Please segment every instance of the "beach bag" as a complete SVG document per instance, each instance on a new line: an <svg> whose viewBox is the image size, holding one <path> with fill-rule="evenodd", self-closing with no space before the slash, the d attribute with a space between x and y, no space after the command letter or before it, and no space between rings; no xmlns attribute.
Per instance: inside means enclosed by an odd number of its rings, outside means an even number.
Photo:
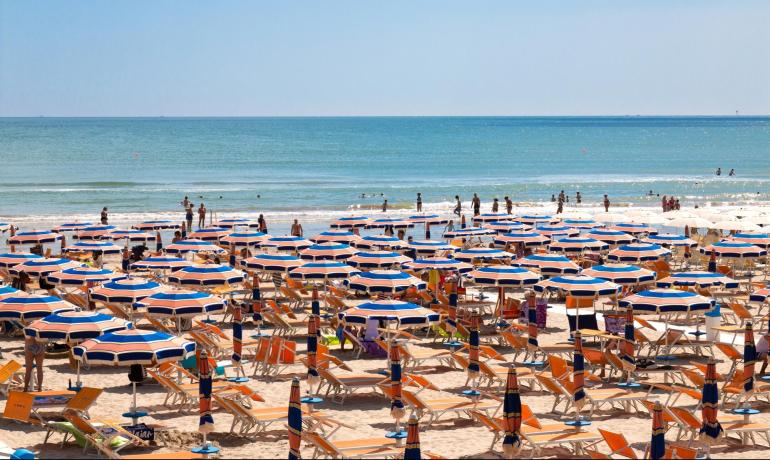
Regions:
<svg viewBox="0 0 770 460"><path fill-rule="evenodd" d="M538 329L545 329L547 326L547 311L548 305L546 299L536 299L536 322ZM528 324L529 306L527 302L522 302L519 315L520 323L524 324Z"/></svg>
<svg viewBox="0 0 770 460"><path fill-rule="evenodd" d="M605 329L607 332L612 334L623 335L625 331L625 324L626 322L625 315L613 314L604 314Z"/></svg>

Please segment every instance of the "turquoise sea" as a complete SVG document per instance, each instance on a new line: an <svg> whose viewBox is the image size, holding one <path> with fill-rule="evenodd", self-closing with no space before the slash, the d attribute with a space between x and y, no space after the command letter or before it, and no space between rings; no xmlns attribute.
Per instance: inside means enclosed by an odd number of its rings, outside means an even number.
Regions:
<svg viewBox="0 0 770 460"><path fill-rule="evenodd" d="M353 205L378 206L385 196L394 206L408 206L421 191L428 208L446 206L457 193L466 201L475 191L486 201L507 195L520 202L548 201L552 193L581 191L586 202L597 202L606 192L614 202L654 203L660 200L647 192L680 196L684 202L740 203L770 199L770 117L387 117L305 118L0 118L0 216L72 215L97 212L104 205L115 213L177 211L183 195L220 211L263 212L344 210ZM723 169L723 177L713 175L717 166ZM730 168L736 168L736 177L726 177Z"/></svg>

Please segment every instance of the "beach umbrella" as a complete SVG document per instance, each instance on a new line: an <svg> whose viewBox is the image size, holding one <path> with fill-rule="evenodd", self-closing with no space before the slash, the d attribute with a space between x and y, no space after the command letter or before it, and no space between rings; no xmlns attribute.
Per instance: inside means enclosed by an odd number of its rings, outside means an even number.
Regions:
<svg viewBox="0 0 770 460"><path fill-rule="evenodd" d="M220 313L224 311L225 305L225 301L221 298L203 292L188 290L171 290L166 292L157 292L152 294L133 304L134 309L146 311L149 316L163 318L171 318L177 320L184 318L192 318L199 315L205 314Z"/></svg>
<svg viewBox="0 0 770 460"><path fill-rule="evenodd" d="M573 386L572 390L573 398L573 404L576 410L576 417L580 417L580 412L586 401L586 396L584 388L584 358L582 344L582 338L580 330L576 328L574 335L573 369Z"/></svg>
<svg viewBox="0 0 770 460"><path fill-rule="evenodd" d="M377 293L394 294L405 291L412 288L419 290L425 290L427 286L422 280L406 273L396 270L374 270L367 272L362 272L352 275L345 283L350 289L370 293Z"/></svg>
<svg viewBox="0 0 770 460"><path fill-rule="evenodd" d="M625 313L624 338L621 344L621 358L623 367L629 375L629 380L636 367L634 348L635 342L635 333L633 308L627 307Z"/></svg>
<svg viewBox="0 0 770 460"><path fill-rule="evenodd" d="M84 266L82 267L69 268L58 272L53 272L45 276L46 281L51 284L56 285L85 286L96 283L108 281L118 276L124 276L117 274L111 270L102 268Z"/></svg>
<svg viewBox="0 0 770 460"><path fill-rule="evenodd" d="M159 283L142 278L125 278L123 279L116 279L105 283L90 290L90 295L92 299L109 303L125 303L132 304L139 300L155 293L161 292L163 289Z"/></svg>
<svg viewBox="0 0 770 460"><path fill-rule="evenodd" d="M387 268L406 263L411 261L412 259L399 253L390 251L367 251L365 252L359 252L346 260L346 263L354 267L363 269L380 268Z"/></svg>
<svg viewBox="0 0 770 460"><path fill-rule="evenodd" d="M743 387L747 397L754 391L754 381L755 365L757 358L757 352L751 320L745 324L744 333L744 344L743 375Z"/></svg>
<svg viewBox="0 0 770 460"><path fill-rule="evenodd" d="M704 248L700 248L701 253L708 255L714 254L718 257L722 258L739 259L744 259L762 257L767 255L767 250L761 248L747 242L731 240L725 240L711 244Z"/></svg>
<svg viewBox="0 0 770 460"><path fill-rule="evenodd" d="M534 231L544 236L554 239L558 237L573 237L579 235L580 231L578 229L564 225L556 224L551 224L549 225L539 226L535 227Z"/></svg>
<svg viewBox="0 0 770 460"><path fill-rule="evenodd" d="M320 379L317 367L317 346L318 336L317 321L318 317L315 313L308 315L307 348L307 368L308 366L307 376L308 384L311 389L318 383ZM316 297L314 303L318 304L317 297L317 291L313 290Z"/></svg>
<svg viewBox="0 0 770 460"><path fill-rule="evenodd" d="M300 449L301 445L302 427L302 410L300 400L300 394L299 379L295 376L292 381L289 401L288 416L289 455L288 460L299 460L301 457Z"/></svg>
<svg viewBox="0 0 770 460"><path fill-rule="evenodd" d="M529 291L526 298L527 314L527 332L528 336L527 341L527 349L532 353L533 361L539 347L538 336L537 313L536 295L535 295L534 291Z"/></svg>
<svg viewBox="0 0 770 460"><path fill-rule="evenodd" d="M344 243L328 242L314 244L307 248L299 251L299 258L306 260L343 260L351 257L359 251Z"/></svg>
<svg viewBox="0 0 770 460"><path fill-rule="evenodd" d="M716 362L712 356L708 362L705 377L705 383L702 390L702 398L701 402L702 410L702 426L700 430L700 438L708 444L715 442L724 431L718 420L718 412L719 392L717 384L716 371Z"/></svg>
<svg viewBox="0 0 770 460"><path fill-rule="evenodd" d="M653 213L646 213L642 214L633 216L632 215L629 223L636 224L644 224L648 226L655 225L666 225L669 221L667 218L659 214Z"/></svg>
<svg viewBox="0 0 770 460"><path fill-rule="evenodd" d="M523 232L528 231L533 228L529 226L519 222L505 221L494 221L488 223L483 226L489 230L493 230L499 234L509 233L514 232Z"/></svg>
<svg viewBox="0 0 770 460"><path fill-rule="evenodd" d="M473 270L473 265L455 259L440 257L433 257L429 258L417 259L411 262L406 263L402 266L406 269L417 271L429 270L448 271L455 271L459 273L464 273Z"/></svg>
<svg viewBox="0 0 770 460"><path fill-rule="evenodd" d="M670 255L671 251L657 244L645 243L630 243L632 244L622 245L610 251L607 256L608 260L620 262L631 262L638 263L644 261L654 261Z"/></svg>
<svg viewBox="0 0 770 460"><path fill-rule="evenodd" d="M243 341L243 334L242 309L239 304L233 304L232 307L232 338L233 352L231 356L232 363L236 370L237 376L228 380L235 382L244 382L248 380L245 376L245 372L242 367Z"/></svg>
<svg viewBox="0 0 770 460"><path fill-rule="evenodd" d="M620 232L628 233L632 235L639 235L643 234L648 235L653 235L659 232L658 230L645 224L638 224L631 222L627 222L625 223L620 223L610 227L610 230L614 230Z"/></svg>
<svg viewBox="0 0 770 460"><path fill-rule="evenodd" d="M353 245L357 248L368 249L393 250L402 249L406 247L406 243L398 238L393 236L383 235L374 235L372 236L366 236L356 241Z"/></svg>
<svg viewBox="0 0 770 460"><path fill-rule="evenodd" d="M220 239L220 243L233 247L255 247L260 245L264 241L270 236L262 232L252 231L247 232L234 232L224 236Z"/></svg>
<svg viewBox="0 0 770 460"><path fill-rule="evenodd" d="M479 317L474 315L471 319L471 327L469 333L469 360L467 369L469 378L473 383L474 387L475 387L476 378L478 377L480 369L479 364L479 347L480 343L479 330Z"/></svg>
<svg viewBox="0 0 770 460"><path fill-rule="evenodd" d="M419 428L417 416L413 414L409 417L408 425L406 442L403 456L403 460L421 460L421 451L419 435Z"/></svg>
<svg viewBox="0 0 770 460"><path fill-rule="evenodd" d="M36 319L42 318L54 313L58 313L76 310L76 306L58 297L49 295L35 295L19 292L12 295L0 299L0 321L14 320L26 323Z"/></svg>
<svg viewBox="0 0 770 460"><path fill-rule="evenodd" d="M635 312L657 314L699 312L708 310L713 306L714 301L690 291L685 291L674 289L653 289L639 292L626 297L619 301L619 306L623 308L632 308Z"/></svg>
<svg viewBox="0 0 770 460"><path fill-rule="evenodd" d="M175 229L180 228L180 225L170 220L151 220L136 224L131 227L138 230L145 230L143 231L152 230Z"/></svg>
<svg viewBox="0 0 770 460"><path fill-rule="evenodd" d="M0 285L0 300L9 297L20 295L25 295L23 292L8 285Z"/></svg>
<svg viewBox="0 0 770 460"><path fill-rule="evenodd" d="M551 239L536 232L532 231L522 231L518 232L513 232L497 235L494 239L495 245L520 244L530 247L548 245L551 241Z"/></svg>
<svg viewBox="0 0 770 460"><path fill-rule="evenodd" d="M298 251L310 247L312 242L303 238L295 236L281 236L279 237L271 237L261 243L261 247L272 247L279 251Z"/></svg>
<svg viewBox="0 0 770 460"><path fill-rule="evenodd" d="M453 256L455 259L472 263L475 262L484 262L496 260L509 260L515 257L515 254L497 249L489 248L469 248L456 252Z"/></svg>
<svg viewBox="0 0 770 460"><path fill-rule="evenodd" d="M244 272L223 264L194 264L179 269L168 276L168 281L172 283L183 285L204 286L221 286L243 282L245 278Z"/></svg>
<svg viewBox="0 0 770 460"><path fill-rule="evenodd" d="M732 279L719 273L714 273L706 271L690 271L670 274L670 276L656 282L657 287L668 288L674 286L696 287L705 288L715 286L722 286L727 289L736 289L739 285L738 281Z"/></svg>
<svg viewBox="0 0 770 460"><path fill-rule="evenodd" d="M464 238L481 237L487 235L492 235L496 234L496 231L487 228L479 227L468 227L446 232L443 234L443 238L447 239L456 238Z"/></svg>
<svg viewBox="0 0 770 460"><path fill-rule="evenodd" d="M505 430L503 441L503 451L508 457L512 457L513 454L521 445L520 433L522 420L522 409L516 370L515 365L508 368L503 406L503 419Z"/></svg>
<svg viewBox="0 0 770 460"><path fill-rule="evenodd" d="M365 227L372 220L368 217L364 216L350 216L348 217L343 217L335 220L331 222L330 227L333 228L356 228Z"/></svg>
<svg viewBox="0 0 770 460"><path fill-rule="evenodd" d="M107 254L116 254L121 252L122 248L110 242L100 241L82 241L63 248L63 252L89 252Z"/></svg>
<svg viewBox="0 0 770 460"><path fill-rule="evenodd" d="M135 269L156 270L164 270L169 269L174 270L191 265L191 263L184 259L173 256L153 256L133 263L131 267Z"/></svg>
<svg viewBox="0 0 770 460"><path fill-rule="evenodd" d="M755 302L766 302L770 296L770 288L762 288L764 289L759 289L755 291L750 294L750 301Z"/></svg>
<svg viewBox="0 0 770 460"><path fill-rule="evenodd" d="M419 223L433 225L442 225L447 223L450 219L442 217L438 215L434 214L421 214L409 216L408 221L418 224Z"/></svg>
<svg viewBox="0 0 770 460"><path fill-rule="evenodd" d="M351 244L361 238L353 232L347 231L326 231L314 236L310 238L313 242L318 243L331 242Z"/></svg>
<svg viewBox="0 0 770 460"><path fill-rule="evenodd" d="M484 213L473 217L473 223L481 223L492 222L513 220L514 216L509 214L503 213Z"/></svg>
<svg viewBox="0 0 770 460"><path fill-rule="evenodd" d="M139 230L115 230L101 236L101 239L120 240L126 240L130 242L142 242L153 241L156 239L156 235Z"/></svg>
<svg viewBox="0 0 770 460"><path fill-rule="evenodd" d="M650 459L655 460L662 460L665 456L665 433L666 431L663 419L662 408L661 404L659 402L655 402L653 407L652 422L652 432L649 452L650 450Z"/></svg>
<svg viewBox="0 0 770 460"><path fill-rule="evenodd" d="M9 245L32 245L50 243L61 240L62 236L60 234L47 230L45 231L34 231L20 232L8 238L7 243Z"/></svg>
<svg viewBox="0 0 770 460"><path fill-rule="evenodd" d="M770 246L770 234L764 233L759 233L744 232L740 233L737 233L731 237L734 240L752 244L753 245L761 248L766 249Z"/></svg>
<svg viewBox="0 0 770 460"><path fill-rule="evenodd" d="M412 250L418 255L423 254L434 254L438 252L454 252L460 249L456 246L441 241L425 240L420 241L414 241L407 244L407 247Z"/></svg>
<svg viewBox="0 0 770 460"><path fill-rule="evenodd" d="M501 266L488 266L476 268L468 274L468 277L476 283L482 285L486 285L498 287L521 287L533 285L540 280L540 276L521 267L507 266Z"/></svg>
<svg viewBox="0 0 770 460"><path fill-rule="evenodd" d="M196 239L204 241L218 241L222 238L230 234L231 230L226 228L216 227L210 227L206 228L201 228L188 234L188 239Z"/></svg>
<svg viewBox="0 0 770 460"><path fill-rule="evenodd" d="M753 222L740 220L722 220L715 223L708 228L730 231L747 232L758 232L762 230L762 228Z"/></svg>
<svg viewBox="0 0 770 460"><path fill-rule="evenodd" d="M50 273L72 268L79 267L84 264L67 259L60 258L37 258L33 259L29 259L10 268L8 272L17 277L22 271L31 277L39 277Z"/></svg>
<svg viewBox="0 0 770 460"><path fill-rule="evenodd" d="M613 245L622 244L628 244L633 242L637 239L630 234L620 231L605 229L593 229L586 234L587 237L593 238Z"/></svg>
<svg viewBox="0 0 770 460"><path fill-rule="evenodd" d="M749 217L745 219L743 219L747 221L761 226L766 227L770 224L770 214L764 214L762 215Z"/></svg>
<svg viewBox="0 0 770 460"><path fill-rule="evenodd" d="M680 228L690 227L691 228L710 228L713 226L713 222L705 218L696 216L684 217L676 217L672 219L665 225L669 227Z"/></svg>
<svg viewBox="0 0 770 460"><path fill-rule="evenodd" d="M213 383L211 368L206 350L202 349L198 360L199 386L199 424L198 431L203 435L203 442L202 449L208 451L209 447L207 440L207 435L214 431L214 421L212 413L212 404L211 399Z"/></svg>
<svg viewBox="0 0 770 460"><path fill-rule="evenodd" d="M607 212L603 213L599 213L594 216L594 220L601 223L627 223L631 221L630 217L624 214L611 212Z"/></svg>
<svg viewBox="0 0 770 460"><path fill-rule="evenodd" d="M25 335L39 341L64 342L70 344L97 337L106 333L132 328L133 324L128 321L105 314L93 311L77 311L71 310L54 313L32 322L24 330Z"/></svg>
<svg viewBox="0 0 770 460"><path fill-rule="evenodd" d="M258 276L255 273L252 278L252 297L251 301L252 309L252 318L256 326L257 330L257 336L261 336L260 328L263 319L261 314L262 308L261 293Z"/></svg>
<svg viewBox="0 0 770 460"><path fill-rule="evenodd" d="M171 254L193 252L195 253L200 252L222 253L226 250L212 243L198 239L185 239L168 245L165 249L167 253L173 253Z"/></svg>
<svg viewBox="0 0 770 460"><path fill-rule="evenodd" d="M544 275L577 274L580 270L579 266L565 256L557 254L532 254L516 260L511 263L514 265L535 269Z"/></svg>
<svg viewBox="0 0 770 460"><path fill-rule="evenodd" d="M112 232L117 230L117 227L112 225L98 225L94 226L86 227L79 231L80 232L75 233L74 238L78 240L97 240L102 238Z"/></svg>
<svg viewBox="0 0 770 460"><path fill-rule="evenodd" d="M7 268L15 266L28 260L38 259L42 259L43 257L37 254L22 252L18 253L4 253L0 254L0 268Z"/></svg>
<svg viewBox="0 0 770 460"><path fill-rule="evenodd" d="M601 297L614 296L620 293L621 286L609 281L602 279L584 275L565 275L554 277L541 281L534 285L535 292L557 292L569 295L576 298L588 298L595 299Z"/></svg>
<svg viewBox="0 0 770 460"><path fill-rule="evenodd" d="M527 225L548 224L552 223L557 222L557 219L549 215L535 214L531 214L527 215L523 215L515 217L515 220L519 222Z"/></svg>
<svg viewBox="0 0 770 460"><path fill-rule="evenodd" d="M240 261L241 266L249 269L275 273L284 273L302 265L304 262L297 257L290 255L266 254L256 254L256 255Z"/></svg>
<svg viewBox="0 0 770 460"><path fill-rule="evenodd" d="M395 218L382 218L373 220L367 224L367 228L382 228L391 227L395 229L404 228L411 228L415 226L414 222L405 219Z"/></svg>
<svg viewBox="0 0 770 460"><path fill-rule="evenodd" d="M566 237L553 242L549 246L549 251L557 253L581 253L587 251L601 251L609 249L609 245L606 243L592 238L576 237Z"/></svg>
<svg viewBox="0 0 770 460"><path fill-rule="evenodd" d="M402 400L402 374L400 348L394 341L389 341L390 381L391 403L391 409L390 414L396 421L396 433L400 432L399 424L405 413L405 409Z"/></svg>
<svg viewBox="0 0 770 460"><path fill-rule="evenodd" d="M289 271L289 277L293 279L310 280L321 280L325 281L331 279L345 279L354 274L358 273L358 270L342 262L310 262Z"/></svg>
<svg viewBox="0 0 770 460"><path fill-rule="evenodd" d="M655 235L650 235L643 239L642 242L654 244L658 244L665 247L693 247L697 246L697 242L683 235L669 234L659 234Z"/></svg>
<svg viewBox="0 0 770 460"><path fill-rule="evenodd" d="M631 286L648 283L655 281L657 275L654 271L644 268L626 264L621 264L610 263L602 265L597 265L589 268L583 269L581 273L585 275L607 280L623 286Z"/></svg>
<svg viewBox="0 0 770 460"><path fill-rule="evenodd" d="M64 223L57 226L52 229L55 232L80 231L79 230L95 225L91 222L67 222L69 223Z"/></svg>
<svg viewBox="0 0 770 460"><path fill-rule="evenodd" d="M598 228L603 226L603 224L591 219L565 219L560 222L565 226L577 229L591 229Z"/></svg>
<svg viewBox="0 0 770 460"><path fill-rule="evenodd" d="M425 308L412 303L395 300L379 300L360 304L338 314L347 324L366 325L367 319L380 320L390 323L394 323L398 327L422 327L429 326L438 322L440 318L439 314Z"/></svg>
<svg viewBox="0 0 770 460"><path fill-rule="evenodd" d="M217 222L216 226L220 228L233 229L237 227L257 228L260 226L259 222L254 220L242 218L234 218L230 219L222 219Z"/></svg>

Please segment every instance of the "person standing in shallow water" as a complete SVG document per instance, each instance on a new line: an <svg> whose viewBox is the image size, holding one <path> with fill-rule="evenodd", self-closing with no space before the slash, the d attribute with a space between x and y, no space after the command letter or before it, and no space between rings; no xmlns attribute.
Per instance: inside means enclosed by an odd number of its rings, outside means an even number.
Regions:
<svg viewBox="0 0 770 460"><path fill-rule="evenodd" d="M508 197L510 196L505 196L504 198L506 209L506 213L510 215L512 214L513 201Z"/></svg>
<svg viewBox="0 0 770 460"><path fill-rule="evenodd" d="M303 235L303 229L301 225L302 224L299 224L297 219L295 219L293 224L291 228L291 235L297 237L302 237Z"/></svg>
<svg viewBox="0 0 770 460"><path fill-rule="evenodd" d="M472 199L472 204L474 216L478 216L480 213L481 201L477 194L475 192Z"/></svg>
<svg viewBox="0 0 770 460"><path fill-rule="evenodd" d="M497 213L499 210L499 202L498 198L494 198L493 200L492 207L492 213Z"/></svg>
<svg viewBox="0 0 770 460"><path fill-rule="evenodd" d="M101 223L103 225L108 225L108 209L107 207L103 207L103 208L100 215Z"/></svg>
<svg viewBox="0 0 770 460"><path fill-rule="evenodd" d="M385 199L382 204L382 212L387 212L388 206L388 201L389 200Z"/></svg>
<svg viewBox="0 0 770 460"><path fill-rule="evenodd" d="M605 193L603 203L605 210L605 212L608 212L610 205L610 201L608 197Z"/></svg>
<svg viewBox="0 0 770 460"><path fill-rule="evenodd" d="M416 208L417 212L422 212L422 197L420 192L418 192L417 195L416 204Z"/></svg>
<svg viewBox="0 0 770 460"><path fill-rule="evenodd" d="M201 202L198 209L198 228L205 228L206 210L204 203Z"/></svg>

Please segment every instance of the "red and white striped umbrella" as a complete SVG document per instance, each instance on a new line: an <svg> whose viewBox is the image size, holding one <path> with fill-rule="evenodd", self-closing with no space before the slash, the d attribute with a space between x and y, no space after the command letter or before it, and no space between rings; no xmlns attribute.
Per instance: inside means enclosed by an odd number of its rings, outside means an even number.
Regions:
<svg viewBox="0 0 770 460"><path fill-rule="evenodd" d="M78 231L83 229L95 225L91 222L70 222L68 223L64 223L57 226L52 229L55 232Z"/></svg>
<svg viewBox="0 0 770 460"><path fill-rule="evenodd" d="M479 223L496 222L514 220L515 216L509 214L503 213L485 213L473 217L473 223Z"/></svg>
<svg viewBox="0 0 770 460"><path fill-rule="evenodd" d="M536 232L532 231L523 231L521 232L516 232L508 233L496 236L494 240L496 244L504 245L511 244L523 244L529 247L548 245L551 241L551 239Z"/></svg>
<svg viewBox="0 0 770 460"><path fill-rule="evenodd" d="M100 283L108 281L118 276L125 276L119 275L109 269L85 266L66 269L61 271L50 273L45 277L48 283L56 285L62 285L85 286L92 284Z"/></svg>
<svg viewBox="0 0 770 460"><path fill-rule="evenodd" d="M45 231L36 231L20 232L13 236L9 237L7 241L8 245L32 245L56 242L57 241L61 240L62 236L60 234L47 230Z"/></svg>
<svg viewBox="0 0 770 460"><path fill-rule="evenodd" d="M531 214L529 215L524 215L518 216L514 219L521 223L529 225L539 225L544 224L555 223L559 221L553 217L549 215L539 214Z"/></svg>
<svg viewBox="0 0 770 460"><path fill-rule="evenodd" d="M29 260L39 259L43 258L40 255L26 252L17 252L15 253L4 253L0 254L0 267L5 268L11 267L19 264Z"/></svg>
<svg viewBox="0 0 770 460"><path fill-rule="evenodd" d="M415 254L434 254L440 252L454 252L460 249L460 248L451 244L440 241L430 240L422 240L420 241L412 241L411 243L407 243L407 247L415 252Z"/></svg>
<svg viewBox="0 0 770 460"><path fill-rule="evenodd" d="M152 294L165 290L159 283L142 278L133 277L128 278L112 280L90 290L91 299L111 303L127 303L131 304Z"/></svg>
<svg viewBox="0 0 770 460"><path fill-rule="evenodd" d="M207 228L202 228L188 234L188 238L193 239L197 239L205 241L218 241L222 238L230 234L231 230L227 228L215 227L209 227Z"/></svg>
<svg viewBox="0 0 770 460"><path fill-rule="evenodd" d="M581 268L568 258L559 254L545 254L532 254L516 260L511 263L514 265L534 269L543 274L549 275L554 274L577 274Z"/></svg>
<svg viewBox="0 0 770 460"><path fill-rule="evenodd" d="M152 256L136 262L131 265L133 269L156 270L164 270L169 269L173 270L188 266L191 264L189 261L175 256Z"/></svg>
<svg viewBox="0 0 770 460"><path fill-rule="evenodd" d="M388 249L392 250L401 249L406 247L406 242L396 237L381 234L379 235L367 236L362 238L354 243L354 246L358 248L369 249Z"/></svg>
<svg viewBox="0 0 770 460"><path fill-rule="evenodd" d="M225 250L213 243L197 239L187 239L170 244L165 248L166 252L171 253L202 252L223 253Z"/></svg>
<svg viewBox="0 0 770 460"><path fill-rule="evenodd" d="M522 232L529 231L533 228L530 226L519 222L507 221L502 222L500 221L494 221L485 224L484 227L485 228L492 230L500 234Z"/></svg>
<svg viewBox="0 0 770 460"><path fill-rule="evenodd" d="M102 239L117 240L125 240L133 242L140 242L155 241L157 235L139 230L115 230L102 236Z"/></svg>
<svg viewBox="0 0 770 460"><path fill-rule="evenodd" d="M396 229L403 228L410 228L414 227L415 223L406 219L392 218L383 218L379 219L375 219L368 223L367 226L369 228L384 228L391 227Z"/></svg>
<svg viewBox="0 0 770 460"><path fill-rule="evenodd" d="M98 240L110 233L118 229L117 227L112 225L100 225L98 226L93 226L84 228L75 234L74 238L78 240Z"/></svg>
<svg viewBox="0 0 770 460"><path fill-rule="evenodd" d="M594 298L618 295L623 287L612 282L602 279L584 275L563 275L541 281L535 285L534 289L539 292L560 292L578 298Z"/></svg>
<svg viewBox="0 0 770 460"><path fill-rule="evenodd" d="M619 223L609 228L613 230L627 233L636 235L637 234L656 234L659 232L655 228L645 224L639 223L630 223Z"/></svg>
<svg viewBox="0 0 770 460"><path fill-rule="evenodd" d="M305 262L297 257L289 255L277 254L257 254L252 257L250 257L241 261L241 266L252 270L256 270L273 273L285 273L295 268L302 266Z"/></svg>
<svg viewBox="0 0 770 460"><path fill-rule="evenodd" d="M623 244L629 244L636 241L636 237L625 232L607 229L593 229L586 234L587 237L593 238L607 243L612 245Z"/></svg>
<svg viewBox="0 0 770 460"><path fill-rule="evenodd" d="M337 231L329 231L323 232L310 238L314 243L333 242L350 244L360 239L360 236L352 232L343 230Z"/></svg>
<svg viewBox="0 0 770 460"><path fill-rule="evenodd" d="M627 245L622 245L617 248L610 251L607 257L610 261L637 263L644 261L653 261L670 255L671 251L657 244L643 243L632 243Z"/></svg>
<svg viewBox="0 0 770 460"><path fill-rule="evenodd" d="M170 220L152 220L133 225L132 228L139 230L153 230L172 229L176 229L180 228L180 225Z"/></svg>
<svg viewBox="0 0 770 460"><path fill-rule="evenodd" d="M359 273L351 276L345 283L351 289L371 293L386 293L393 294L405 291L411 288L422 290L426 289L427 284L418 278L397 270L371 270L373 271Z"/></svg>
<svg viewBox="0 0 770 460"><path fill-rule="evenodd" d="M606 243L592 238L574 237L569 238L563 238L553 242L549 246L549 251L557 253L581 253L587 251L601 251L609 249L609 245Z"/></svg>
<svg viewBox="0 0 770 460"><path fill-rule="evenodd" d="M567 237L573 237L579 235L580 231L578 229L568 226L560 224L553 224L547 225L537 226L534 231L544 236L551 238L551 239Z"/></svg>
<svg viewBox="0 0 770 460"><path fill-rule="evenodd" d="M470 272L467 276L478 284L499 287L519 287L532 285L538 282L542 277L532 272L521 267L505 266L487 266L485 267L480 267Z"/></svg>
<svg viewBox="0 0 770 460"><path fill-rule="evenodd" d="M346 263L357 268L365 269L380 268L387 268L406 263L411 261L412 259L399 253L390 251L367 251L365 252L359 252L346 260Z"/></svg>
<svg viewBox="0 0 770 460"><path fill-rule="evenodd" d="M279 251L296 251L310 247L313 243L310 241L301 237L291 236L281 236L277 237L271 237L261 243L260 247L272 247Z"/></svg>
<svg viewBox="0 0 770 460"><path fill-rule="evenodd" d="M239 232L241 231L228 234L220 239L220 243L233 247L255 247L260 245L271 236L261 232L249 231Z"/></svg>
<svg viewBox="0 0 770 460"><path fill-rule="evenodd" d="M303 250L299 251L300 258L306 260L343 260L351 257L360 251L344 243L327 242L315 244Z"/></svg>
<svg viewBox="0 0 770 460"><path fill-rule="evenodd" d="M704 248L699 248L703 254L710 255L714 253L718 258L743 259L763 257L767 255L767 250L746 242L734 240L725 240L711 244Z"/></svg>

